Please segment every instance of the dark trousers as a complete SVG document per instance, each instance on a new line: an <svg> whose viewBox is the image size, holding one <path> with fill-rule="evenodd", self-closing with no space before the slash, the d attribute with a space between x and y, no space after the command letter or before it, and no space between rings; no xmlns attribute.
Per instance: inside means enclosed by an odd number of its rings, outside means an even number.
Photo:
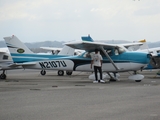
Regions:
<svg viewBox="0 0 160 120"><path fill-rule="evenodd" d="M97 66L94 66L95 78L95 80L98 80L97 71L98 70L100 74L100 78L102 81L102 71L101 67Z"/></svg>

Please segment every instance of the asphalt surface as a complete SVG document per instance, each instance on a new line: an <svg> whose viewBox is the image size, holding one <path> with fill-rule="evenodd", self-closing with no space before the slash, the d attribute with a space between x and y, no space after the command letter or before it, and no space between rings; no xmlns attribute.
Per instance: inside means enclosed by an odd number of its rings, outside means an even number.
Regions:
<svg viewBox="0 0 160 120"><path fill-rule="evenodd" d="M92 83L93 82L87 78L92 73L80 72L75 72L70 76L65 75L63 76L57 76L57 71L47 71L47 74L45 76L41 76L38 70L14 70L10 71L7 71L7 80L0 80L0 120L160 120L160 76L156 77L156 71L144 71L139 73L146 75L142 82L136 82L128 80L128 73L120 73L120 81L114 82L107 82L104 84L100 83L96 84Z"/></svg>

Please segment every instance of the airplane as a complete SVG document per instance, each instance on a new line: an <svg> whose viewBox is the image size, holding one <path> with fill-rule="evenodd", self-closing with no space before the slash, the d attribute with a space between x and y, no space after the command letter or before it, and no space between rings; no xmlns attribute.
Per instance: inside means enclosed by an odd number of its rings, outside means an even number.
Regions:
<svg viewBox="0 0 160 120"><path fill-rule="evenodd" d="M16 66L11 66L12 63L13 65L13 61L9 51L7 47L5 48L0 48L0 71L3 71L1 75L0 73L0 79L6 79L7 75L5 74L6 70L21 69L23 69L23 67L19 65L18 66L14 65ZM74 51L75 51L74 49L67 46L63 46L65 47L61 48L61 52L60 50L58 54L57 52L57 55L74 55ZM43 75L47 74L45 73L47 72L43 69L44 70L41 70L40 74ZM71 75L72 73L72 71L66 71L67 76L68 75ZM61 70L60 70L57 72L61 74L58 75L60 75L65 72ZM43 55L47 53L36 53L38 54L42 54Z"/></svg>
<svg viewBox="0 0 160 120"><path fill-rule="evenodd" d="M9 65L7 64L11 64L9 63L13 62L11 57L8 52L8 48L0 48L0 72L2 70L3 71L1 75L0 74L0 79L5 79L5 77L6 79L5 70L2 69L5 68Z"/></svg>
<svg viewBox="0 0 160 120"><path fill-rule="evenodd" d="M144 78L144 76L136 73L139 70L141 70L149 63L150 59L150 54L142 52L131 52L127 50L124 46L112 44L108 44L100 42L81 41L81 42L66 43L65 45L66 45L72 48L77 49L85 50L86 52L83 53L79 56L51 55L46 55L36 54L30 51L30 49L21 42L17 37L13 35L14 36L4 37L4 39L12 57L14 63L9 66L21 66L26 69L32 69L53 70L61 70L89 72L93 72L94 70L90 68L91 56L95 53L93 52L95 48L99 49L103 58L103 65L102 70L108 74L111 78L111 79L115 79L110 76L110 72L114 72L112 73L119 72L134 71L134 74L130 75L129 79L139 82ZM61 74L63 73L58 73Z"/></svg>
<svg viewBox="0 0 160 120"><path fill-rule="evenodd" d="M2 71L2 73L0 75L0 79L6 79L6 76L5 71L8 70L14 69L18 69L23 68L19 66L12 68L8 66L11 64L13 64L13 61L8 49L9 48L0 48L0 71Z"/></svg>
<svg viewBox="0 0 160 120"><path fill-rule="evenodd" d="M120 45L122 45L128 49L130 51L141 51L149 53L152 55L151 61L150 62L145 69L155 69L160 67L160 63L157 61L159 61L158 57L160 57L160 47L153 48L149 48L147 43L146 42L145 38L144 40L134 41L134 43L133 44L129 43L124 43ZM58 54L62 49L63 48L47 47L39 47L43 49L52 51L53 54ZM87 41L94 42L94 41L90 35L89 33L88 36L83 36L81 37L82 41ZM85 51L83 50L75 49L74 55L79 55L83 52ZM70 55L72 55L71 53Z"/></svg>

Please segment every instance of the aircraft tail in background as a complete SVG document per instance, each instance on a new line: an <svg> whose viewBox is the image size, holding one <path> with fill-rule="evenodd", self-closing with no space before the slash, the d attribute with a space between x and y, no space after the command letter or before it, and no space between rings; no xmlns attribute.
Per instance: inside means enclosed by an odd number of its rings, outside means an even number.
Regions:
<svg viewBox="0 0 160 120"><path fill-rule="evenodd" d="M149 47L145 39L144 40L140 40L138 41L144 44L142 45L141 45L139 49L142 50L150 48Z"/></svg>
<svg viewBox="0 0 160 120"><path fill-rule="evenodd" d="M94 42L94 41L90 36L90 35L86 36L82 36L81 38L83 42L84 41Z"/></svg>

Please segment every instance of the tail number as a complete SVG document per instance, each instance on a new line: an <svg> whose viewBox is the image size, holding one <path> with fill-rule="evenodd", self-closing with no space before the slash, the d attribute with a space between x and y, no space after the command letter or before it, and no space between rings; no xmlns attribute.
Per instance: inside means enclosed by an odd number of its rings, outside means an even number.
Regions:
<svg viewBox="0 0 160 120"><path fill-rule="evenodd" d="M52 68L63 67L67 67L66 63L64 62L66 61L48 61L46 62L39 62L39 63L42 69L43 68Z"/></svg>

